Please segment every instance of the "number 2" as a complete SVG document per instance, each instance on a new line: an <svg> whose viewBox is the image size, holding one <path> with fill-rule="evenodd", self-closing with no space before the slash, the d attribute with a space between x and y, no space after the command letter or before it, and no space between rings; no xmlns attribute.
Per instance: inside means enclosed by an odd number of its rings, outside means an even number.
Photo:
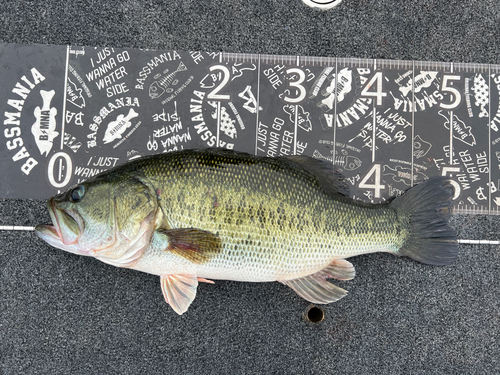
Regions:
<svg viewBox="0 0 500 375"><path fill-rule="evenodd" d="M228 68L226 66L222 65L214 65L209 68L210 71L218 70L222 71L223 75L222 81L220 82L218 86L213 89L207 96L207 99L214 100L230 100L230 95L226 94L217 94L226 86L230 79L230 72Z"/></svg>

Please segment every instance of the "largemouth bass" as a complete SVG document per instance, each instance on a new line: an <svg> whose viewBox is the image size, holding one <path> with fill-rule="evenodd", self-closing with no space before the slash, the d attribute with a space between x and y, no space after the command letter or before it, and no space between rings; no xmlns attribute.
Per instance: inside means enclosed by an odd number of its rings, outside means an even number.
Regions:
<svg viewBox="0 0 500 375"><path fill-rule="evenodd" d="M94 257L109 264L159 275L164 298L178 314L184 313L195 298L198 283L219 279L253 282L278 281L289 286L304 299L317 304L331 303L345 296L347 292L331 283L327 279L351 280L356 274L353 265L345 259L357 255L381 251L409 257L421 262L434 265L449 265L457 258L458 247L455 234L447 222L451 212L453 189L449 178L437 177L420 184L388 203L366 204L347 197L344 183L334 171L331 163L302 156L270 158L219 149L204 149L175 152L141 158L114 168L91 178L50 199L47 203L53 225L38 225L35 232L51 245L72 253Z"/></svg>

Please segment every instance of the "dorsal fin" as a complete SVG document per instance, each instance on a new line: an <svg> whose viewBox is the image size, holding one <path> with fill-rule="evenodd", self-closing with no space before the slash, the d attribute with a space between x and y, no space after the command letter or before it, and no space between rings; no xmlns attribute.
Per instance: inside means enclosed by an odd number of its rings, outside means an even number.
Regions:
<svg viewBox="0 0 500 375"><path fill-rule="evenodd" d="M328 194L333 195L340 194L345 196L349 196L349 186L347 182L340 172L336 170L331 162L324 160L315 159L311 157L303 155L292 155L280 158L299 164L304 169L316 177L322 189Z"/></svg>

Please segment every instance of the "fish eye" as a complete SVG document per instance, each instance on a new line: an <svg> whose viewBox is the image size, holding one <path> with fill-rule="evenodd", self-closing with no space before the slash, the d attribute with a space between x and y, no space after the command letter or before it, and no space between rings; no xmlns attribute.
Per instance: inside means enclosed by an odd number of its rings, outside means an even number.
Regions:
<svg viewBox="0 0 500 375"><path fill-rule="evenodd" d="M78 202L82 199L85 192L85 189L83 185L79 185L73 189L70 194L72 202Z"/></svg>

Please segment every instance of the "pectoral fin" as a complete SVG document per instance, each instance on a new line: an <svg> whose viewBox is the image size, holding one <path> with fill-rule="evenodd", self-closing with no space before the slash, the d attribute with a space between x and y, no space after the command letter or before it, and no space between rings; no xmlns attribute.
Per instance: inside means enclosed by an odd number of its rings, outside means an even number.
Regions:
<svg viewBox="0 0 500 375"><path fill-rule="evenodd" d="M222 251L222 242L219 236L210 232L194 228L183 228L179 229L158 229L159 232L169 237L169 245L165 250L183 257L196 264L203 264Z"/></svg>
<svg viewBox="0 0 500 375"><path fill-rule="evenodd" d="M198 282L197 277L192 275L161 275L161 288L166 302L172 307L174 311L180 315L187 311L189 306L195 298Z"/></svg>

